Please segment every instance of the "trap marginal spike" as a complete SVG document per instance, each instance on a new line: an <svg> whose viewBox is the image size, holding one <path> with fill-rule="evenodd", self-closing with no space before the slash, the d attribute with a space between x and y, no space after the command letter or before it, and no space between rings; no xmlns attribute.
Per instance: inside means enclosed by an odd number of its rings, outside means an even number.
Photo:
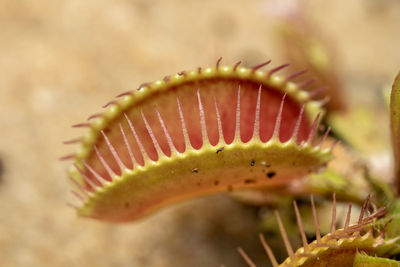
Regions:
<svg viewBox="0 0 400 267"><path fill-rule="evenodd" d="M239 253L243 259L249 267L256 267L255 263L254 263L244 250L242 248L238 247L237 249Z"/></svg>
<svg viewBox="0 0 400 267"><path fill-rule="evenodd" d="M304 69L304 70L299 71L289 75L286 77L286 81L290 81L297 78L298 77L304 74L308 71L308 69Z"/></svg>
<svg viewBox="0 0 400 267"><path fill-rule="evenodd" d="M79 200L83 203L86 201L85 197L80 194L77 192L73 190L71 190L71 193Z"/></svg>
<svg viewBox="0 0 400 267"><path fill-rule="evenodd" d="M96 118L102 117L103 114L101 113L97 113L92 115L87 118L88 121Z"/></svg>
<svg viewBox="0 0 400 267"><path fill-rule="evenodd" d="M319 101L320 106L322 107L326 105L331 100L330 96L326 96L320 100Z"/></svg>
<svg viewBox="0 0 400 267"><path fill-rule="evenodd" d="M222 57L221 57L217 60L216 65L216 66L217 71L219 67L222 60Z"/></svg>
<svg viewBox="0 0 400 267"><path fill-rule="evenodd" d="M269 60L265 62L255 66L251 68L252 72L253 73L254 73L258 70L267 65L271 63L271 60Z"/></svg>
<svg viewBox="0 0 400 267"><path fill-rule="evenodd" d="M305 81L300 82L297 84L299 88L305 88L309 86L317 80L316 76L311 78L307 80L303 80Z"/></svg>
<svg viewBox="0 0 400 267"><path fill-rule="evenodd" d="M312 124L311 129L309 133L309 135L306 142L307 143L312 146L313 144L316 133L320 120L320 114L318 114L315 119L313 123Z"/></svg>
<svg viewBox="0 0 400 267"><path fill-rule="evenodd" d="M328 136L331 130L331 127L328 127L326 131L324 133L322 137L319 142L318 146L321 147L324 143Z"/></svg>
<svg viewBox="0 0 400 267"><path fill-rule="evenodd" d="M278 267L278 263L273 252L272 251L270 247L266 241L263 235L261 233L259 236L262 245L263 245L265 252L266 252L269 259L273 267Z"/></svg>
<svg viewBox="0 0 400 267"><path fill-rule="evenodd" d="M285 229L281 219L280 216L279 212L276 210L274 212L279 227L280 233L284 243L285 247L290 259L294 260L294 254L293 249L288 238L287 234L286 229Z"/></svg>
<svg viewBox="0 0 400 267"><path fill-rule="evenodd" d="M320 226L319 224L318 217L316 211L315 202L314 204L314 199L313 195L310 196L311 202L311 203L313 218L315 227L316 237L317 244L320 244L321 242Z"/></svg>
<svg viewBox="0 0 400 267"><path fill-rule="evenodd" d="M345 223L344 229L347 230L348 227L350 222L351 212L352 208L352 204L350 203L349 202L348 210Z"/></svg>
<svg viewBox="0 0 400 267"><path fill-rule="evenodd" d="M283 69L288 67L289 66L291 65L289 64L285 64L281 65L272 69L268 72L268 76L271 76L275 73Z"/></svg>
<svg viewBox="0 0 400 267"><path fill-rule="evenodd" d="M96 190L96 186L97 187L93 181L89 178L87 176L75 163L74 166L79 172L83 178L85 182L86 183L90 186L91 190Z"/></svg>
<svg viewBox="0 0 400 267"><path fill-rule="evenodd" d="M132 95L133 91L134 90L130 90L125 92L124 92L117 95L114 97L118 98L129 95Z"/></svg>
<svg viewBox="0 0 400 267"><path fill-rule="evenodd" d="M89 123L80 123L72 125L73 128L82 128L89 127L92 125Z"/></svg>
<svg viewBox="0 0 400 267"><path fill-rule="evenodd" d="M67 144L73 144L80 143L82 140L82 138L75 138L73 139L68 140L64 141L63 140L63 144L69 145Z"/></svg>
<svg viewBox="0 0 400 267"><path fill-rule="evenodd" d="M306 236L303 225L301 217L296 201L293 201L294 208L296 216L296 218L299 229L300 232L303 245L304 251L307 251L308 249L308 245Z"/></svg>
<svg viewBox="0 0 400 267"><path fill-rule="evenodd" d="M85 200L87 200L88 195L88 191L89 189L88 188L83 186L77 181L72 177L70 175L70 181L71 179L72 183L76 185L76 186L80 191L81 192L82 192L85 197Z"/></svg>
<svg viewBox="0 0 400 267"><path fill-rule="evenodd" d="M333 235L336 230L336 192L334 192L333 195L332 209L332 213L331 228L331 232Z"/></svg>
<svg viewBox="0 0 400 267"><path fill-rule="evenodd" d="M79 211L79 209L78 205L70 203L71 202L67 202L66 205L71 208L77 211L78 209Z"/></svg>
<svg viewBox="0 0 400 267"><path fill-rule="evenodd" d="M106 108L112 105L114 105L118 103L118 101L117 100L114 100L110 101L103 106L103 108Z"/></svg>
<svg viewBox="0 0 400 267"><path fill-rule="evenodd" d="M313 98L316 96L317 96L323 93L327 92L328 88L329 87L324 86L326 87L322 87L315 89L314 89L311 91L309 91L309 96Z"/></svg>
<svg viewBox="0 0 400 267"><path fill-rule="evenodd" d="M70 154L66 155L59 157L59 160L62 161L71 160L75 158L75 154Z"/></svg>
<svg viewBox="0 0 400 267"><path fill-rule="evenodd" d="M362 221L364 217L364 214L367 208L368 205L369 207L369 203L371 195L372 194L368 194L368 195L362 206L359 216L358 224L359 222L359 225Z"/></svg>
<svg viewBox="0 0 400 267"><path fill-rule="evenodd" d="M78 211L80 215L108 221L121 222L135 220L176 201L202 195L256 187L271 188L288 184L307 175L311 166L323 166L331 157L330 151L311 144L304 146L300 145L315 136L313 123L317 115L322 113L319 101L313 99L297 85L274 73L288 64L265 72L260 70L267 62L252 68L240 67L238 63L233 66L223 66L219 60L215 67L187 71L151 83L142 84L139 91L124 93L88 124L90 132L82 139L82 143L74 158L82 173L75 168L69 173L86 191L90 190L90 182L85 182L86 177L97 186L95 191L91 192L84 204ZM274 166L273 171L266 173L262 161ZM248 162L261 162L253 166ZM216 177L223 177L215 183Z"/></svg>
<svg viewBox="0 0 400 267"><path fill-rule="evenodd" d="M236 63L235 64L233 67L233 71L236 71L239 66L242 62L243 61L239 61Z"/></svg>

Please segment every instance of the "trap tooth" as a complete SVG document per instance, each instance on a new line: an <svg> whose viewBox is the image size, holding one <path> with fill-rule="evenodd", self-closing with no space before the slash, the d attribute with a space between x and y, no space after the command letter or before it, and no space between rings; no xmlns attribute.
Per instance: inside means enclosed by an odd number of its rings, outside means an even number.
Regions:
<svg viewBox="0 0 400 267"><path fill-rule="evenodd" d="M81 215L111 221L128 221L137 219L170 203L201 195L257 187L272 188L287 184L306 175L311 167L322 166L331 158L330 151L321 147L324 138L315 146L315 138L321 112L320 101L314 100L295 83L290 82L305 71L299 72L285 79L274 74L289 65L285 64L265 72L260 69L271 62L269 61L250 68L239 67L240 61L233 66L222 66L220 58L214 67L182 72L154 82L142 84L139 89L123 93L116 99L110 102L102 114L97 114L85 125L90 129L75 156L75 167L70 174L79 193L86 196L83 206L77 211ZM267 177L264 167L260 162L267 162L274 167Z"/></svg>
<svg viewBox="0 0 400 267"><path fill-rule="evenodd" d="M312 213L315 225L315 230L316 240L308 244L301 217L296 201L293 202L294 209L299 230L303 246L294 253L287 237L285 228L280 218L279 212L275 211L276 220L286 249L289 257L279 265L272 250L264 236L260 233L260 240L273 267L284 266L339 266L348 267L353 266L353 262L357 253L362 253L382 257L389 257L394 254L398 253L398 245L394 242L398 239L385 239L385 233L387 225L392 221L389 219L383 227L377 226L381 224L378 220L386 221L382 217L386 215L387 211L386 207L382 207L370 213L370 197L368 196L363 205L360 213L358 221L350 225L351 209L352 206L350 202L344 228L340 229L336 229L336 197L334 192L333 196L331 226L329 233L321 237L319 230L319 225L313 196L310 197ZM245 262L250 266L256 266L242 248L239 252Z"/></svg>

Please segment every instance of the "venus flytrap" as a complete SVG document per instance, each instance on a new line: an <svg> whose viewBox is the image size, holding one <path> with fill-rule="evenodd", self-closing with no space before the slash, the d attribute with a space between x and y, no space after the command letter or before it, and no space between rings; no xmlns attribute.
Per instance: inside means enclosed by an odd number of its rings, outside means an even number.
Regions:
<svg viewBox="0 0 400 267"><path fill-rule="evenodd" d="M263 188L272 191L276 188L282 188L324 165L331 157L331 147L323 146L329 131L319 138L317 131L325 99L315 100L317 95L290 81L302 73L295 73L286 77L277 76L276 72L288 65L283 65L265 72L260 70L270 61L251 68L240 67L240 62L232 66L221 66L219 59L215 67L182 72L152 83L146 83L134 91L123 93L116 99L105 105L106 111L100 115L91 116L95 121L76 125L90 128L89 133L83 140L70 173L71 179L76 186L73 193L82 203L75 207L80 215L111 221L128 221L137 219L167 204L191 197L220 192L229 192L245 188Z"/></svg>

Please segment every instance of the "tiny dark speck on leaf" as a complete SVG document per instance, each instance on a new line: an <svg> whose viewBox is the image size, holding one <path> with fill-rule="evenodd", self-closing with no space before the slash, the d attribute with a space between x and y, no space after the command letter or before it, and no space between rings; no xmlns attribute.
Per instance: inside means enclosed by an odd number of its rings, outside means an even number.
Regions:
<svg viewBox="0 0 400 267"><path fill-rule="evenodd" d="M214 183L215 186L219 185L219 181L217 180L215 180Z"/></svg>
<svg viewBox="0 0 400 267"><path fill-rule="evenodd" d="M216 152L216 154L217 154L223 151L224 149L224 147L220 147L222 148L218 148Z"/></svg>
<svg viewBox="0 0 400 267"><path fill-rule="evenodd" d="M198 173L198 168L195 168L190 171L193 173Z"/></svg>
<svg viewBox="0 0 400 267"><path fill-rule="evenodd" d="M250 165L253 166L255 165L255 160L253 160L255 159L251 160Z"/></svg>
<svg viewBox="0 0 400 267"><path fill-rule="evenodd" d="M266 175L268 178L272 178L277 174L275 172L271 171L272 172L267 172Z"/></svg>
<svg viewBox="0 0 400 267"><path fill-rule="evenodd" d="M231 192L233 189L234 188L230 185L229 184L227 188L228 192Z"/></svg>
<svg viewBox="0 0 400 267"><path fill-rule="evenodd" d="M256 180L250 179L246 179L244 182L245 184L256 183Z"/></svg>
<svg viewBox="0 0 400 267"><path fill-rule="evenodd" d="M124 204L125 208L129 208L130 204L131 203L127 202Z"/></svg>

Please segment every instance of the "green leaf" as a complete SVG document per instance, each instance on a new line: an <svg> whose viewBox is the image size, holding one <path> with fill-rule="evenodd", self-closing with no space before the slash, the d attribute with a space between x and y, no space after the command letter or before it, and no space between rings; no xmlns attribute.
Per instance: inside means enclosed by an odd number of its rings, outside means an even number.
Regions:
<svg viewBox="0 0 400 267"><path fill-rule="evenodd" d="M383 267L388 266L395 267L400 266L400 262L398 261L392 260L385 258L375 257L371 256L361 253L357 253L354 260L353 267L370 267L368 266L375 267Z"/></svg>
<svg viewBox="0 0 400 267"><path fill-rule="evenodd" d="M391 98L390 112L391 122L391 126L392 142L394 155L395 177L397 191L400 192L400 72L396 78L393 85L392 89Z"/></svg>

